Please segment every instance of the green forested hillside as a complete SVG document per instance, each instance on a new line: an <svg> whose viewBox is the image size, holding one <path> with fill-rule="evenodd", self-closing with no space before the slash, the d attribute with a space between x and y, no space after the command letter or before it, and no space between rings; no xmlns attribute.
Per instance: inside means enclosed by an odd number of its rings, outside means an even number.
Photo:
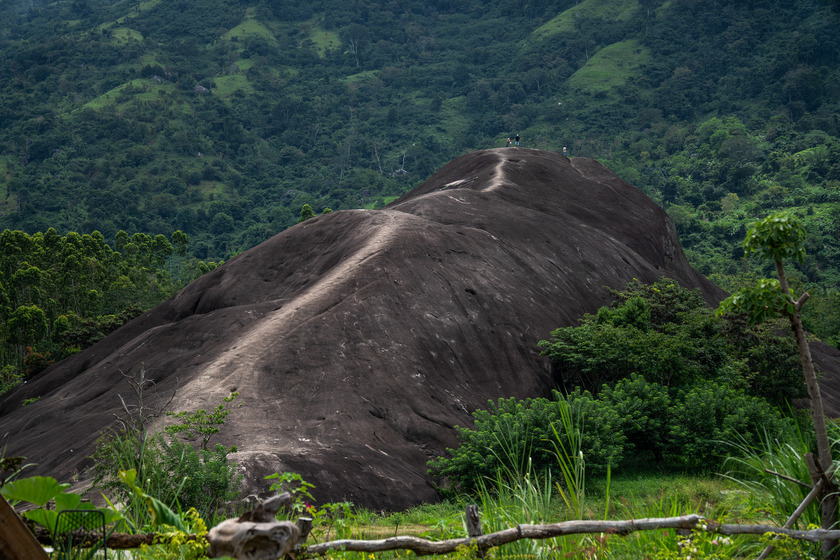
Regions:
<svg viewBox="0 0 840 560"><path fill-rule="evenodd" d="M98 230L113 247L118 231L168 236L177 229L189 235L188 256L217 260L251 247L296 222L305 203L315 210L378 206L418 184L444 163L466 151L504 145L504 139L519 132L526 146L597 158L659 202L673 217L692 264L726 288L760 272L740 257L745 224L777 208L796 208L809 230L809 255L798 281L814 293L809 328L826 339L840 332L840 34L840 9L835 1L533 0L526 3L490 0L314 1L216 0L75 1L5 0L0 9L0 229L89 234Z"/></svg>

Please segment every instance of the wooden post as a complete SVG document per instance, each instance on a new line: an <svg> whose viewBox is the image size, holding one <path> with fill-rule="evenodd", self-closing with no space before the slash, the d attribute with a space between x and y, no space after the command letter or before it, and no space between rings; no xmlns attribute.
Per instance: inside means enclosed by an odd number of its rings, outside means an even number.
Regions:
<svg viewBox="0 0 840 560"><path fill-rule="evenodd" d="M816 481L812 489L802 502L786 521L783 527L786 528L791 528L815 498L823 492L823 487L824 481L821 479ZM756 560L764 560L774 551L774 545L770 543L759 556ZM802 482L797 481L795 481L800 484Z"/></svg>
<svg viewBox="0 0 840 560"><path fill-rule="evenodd" d="M313 527L313 519L309 517L301 517L297 520L296 524L300 531L300 536L297 547L299 547L303 545L307 539Z"/></svg>
<svg viewBox="0 0 840 560"><path fill-rule="evenodd" d="M476 505L468 505L465 510L465 522L469 538L476 538L482 535L482 530L478 506ZM479 548L477 554L478 558L484 558L485 554L483 549Z"/></svg>
<svg viewBox="0 0 840 560"><path fill-rule="evenodd" d="M4 498L0 495L0 558L7 558L11 560L48 560L48 556L33 535Z"/></svg>
<svg viewBox="0 0 840 560"><path fill-rule="evenodd" d="M815 457L812 453L806 453L804 457L808 466L809 473L816 488L820 482L817 498L819 504L822 528L831 528L836 526L838 518L837 506L838 502L836 494L838 488L830 479L834 476L834 472L826 473L819 458ZM837 541L822 541L821 547L825 560L832 560L838 557L835 549Z"/></svg>

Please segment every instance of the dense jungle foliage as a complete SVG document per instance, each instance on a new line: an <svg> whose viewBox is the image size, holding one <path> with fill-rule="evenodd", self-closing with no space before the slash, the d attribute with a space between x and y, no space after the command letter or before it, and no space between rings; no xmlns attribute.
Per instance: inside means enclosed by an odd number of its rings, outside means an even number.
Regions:
<svg viewBox="0 0 840 560"><path fill-rule="evenodd" d="M276 5L265 0L147 1L139 2L17 0L0 4L0 52L5 63L0 70L0 186L4 227L33 233L53 227L60 233L101 231L109 240L120 230L166 235L180 228L193 239L190 254L215 260L250 247L296 222L300 208L307 203L316 211L378 205L418 184L443 164L465 151L504 145L504 138L521 132L524 145L598 158L671 210L686 245L701 270L737 273L742 223L771 207L796 206L808 212L813 250L807 279L835 286L840 280L836 223L840 188L838 6L833 1L538 0L527 3L447 0L390 2L320 0Z"/></svg>
<svg viewBox="0 0 840 560"><path fill-rule="evenodd" d="M523 146L596 157L669 211L692 264L727 290L772 271L743 259L740 244L747 224L777 208L793 208L808 230L808 256L793 284L812 293L805 319L809 330L830 343L840 344L840 33L840 9L834 1L534 0L528 2L319 0L278 4L264 0L146 1L76 0L8 0L0 8L0 198L0 229L13 246L61 238L54 261L3 246L3 363L5 375L19 376L79 347L55 321L115 325L170 294L199 270L172 277L172 271L192 259L218 261L259 243L310 214L356 207L379 207L421 182L453 157L475 149L503 146L505 138L520 132ZM138 232L140 243L158 247L152 263L136 263L123 251L122 232ZM78 246L95 251L78 262L97 271L83 277L61 251ZM163 256L159 249L177 230L191 240L182 252ZM37 268L37 287L23 280ZM62 277L83 282L68 288Z"/></svg>
<svg viewBox="0 0 840 560"><path fill-rule="evenodd" d="M698 291L690 291L665 278L647 286L633 281L623 290L614 292L616 302L582 318L579 325L557 329L539 345L552 362L559 390L552 399L500 399L487 409L474 412L474 426L459 428L460 447L431 462L432 472L456 489L473 491L500 470L518 472L525 457L530 459L535 470L555 470L554 479L560 478L556 456L557 448L570 448L564 431L558 431L564 406L580 421L581 444L588 474L603 475L609 467L619 469L628 465L655 465L659 468L717 469L733 451L733 441L754 447L788 430L791 423L799 424L791 402L807 395L795 342L788 336L780 336L786 325L774 321L749 327L739 315L718 316L706 306Z"/></svg>
<svg viewBox="0 0 840 560"><path fill-rule="evenodd" d="M171 240L160 234L154 237L140 233L129 235L121 230L116 234L112 247L98 231L83 235L73 232L61 237L53 227L44 232L31 235L18 231L5 230L0 235L0 393L7 391L54 362L69 356L93 344L140 313L172 295L188 281L214 268L218 263L185 258L190 239L181 231L173 232Z"/></svg>

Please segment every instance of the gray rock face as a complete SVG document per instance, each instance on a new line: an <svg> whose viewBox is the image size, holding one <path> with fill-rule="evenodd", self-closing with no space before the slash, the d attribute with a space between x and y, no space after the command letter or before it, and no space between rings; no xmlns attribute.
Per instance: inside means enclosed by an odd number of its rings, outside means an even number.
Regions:
<svg viewBox="0 0 840 560"><path fill-rule="evenodd" d="M83 352L50 368L0 402L0 429L9 436L7 454L21 454L38 463L38 471L62 478L86 469L96 436L113 423L121 395L131 394L120 372L136 372L143 365L163 396L177 388L173 411L213 407L233 390L242 394L215 441L239 447L235 459L246 468L249 491L265 494L269 486L261 477L276 471L295 471L317 486L313 493L322 501L348 500L360 505L395 510L437 498L426 472L426 461L456 444L454 425L469 425L471 412L500 397L547 396L553 386L548 360L538 354L537 341L611 300L604 287L621 287L634 277L647 282L667 275L690 287L698 287L711 305L724 295L688 265L668 216L642 193L593 160L523 149L480 150L455 159L423 184L382 210L340 211L310 219L241 254ZM44 397L21 409L20 402L37 394Z"/></svg>

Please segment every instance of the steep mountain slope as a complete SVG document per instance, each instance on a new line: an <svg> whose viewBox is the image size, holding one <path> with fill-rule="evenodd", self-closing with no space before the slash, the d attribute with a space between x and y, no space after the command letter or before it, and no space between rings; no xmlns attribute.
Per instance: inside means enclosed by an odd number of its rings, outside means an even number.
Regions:
<svg viewBox="0 0 840 560"><path fill-rule="evenodd" d="M469 424L471 411L498 397L547 395L553 385L548 360L538 355L536 343L557 326L567 325L611 300L604 286L621 287L634 277L647 282L666 275L699 290L710 304L723 294L688 265L669 219L651 200L595 161L534 150L510 148L476 152L457 158L420 186L382 210L346 210L323 215L292 227L195 281L176 296L77 355L47 370L0 401L0 430L9 435L7 453L26 455L43 472L65 478L84 469L98 433L112 423L121 395L131 394L121 374L145 370L163 396L177 387L175 411L210 407L231 391L239 391L242 407L233 409L218 439L236 447L252 491L266 490L262 475L285 470L298 472L317 485L319 499L348 499L360 505L396 509L436 498L425 472L425 462L455 443L453 426ZM22 408L22 400L37 395L43 398Z"/></svg>

